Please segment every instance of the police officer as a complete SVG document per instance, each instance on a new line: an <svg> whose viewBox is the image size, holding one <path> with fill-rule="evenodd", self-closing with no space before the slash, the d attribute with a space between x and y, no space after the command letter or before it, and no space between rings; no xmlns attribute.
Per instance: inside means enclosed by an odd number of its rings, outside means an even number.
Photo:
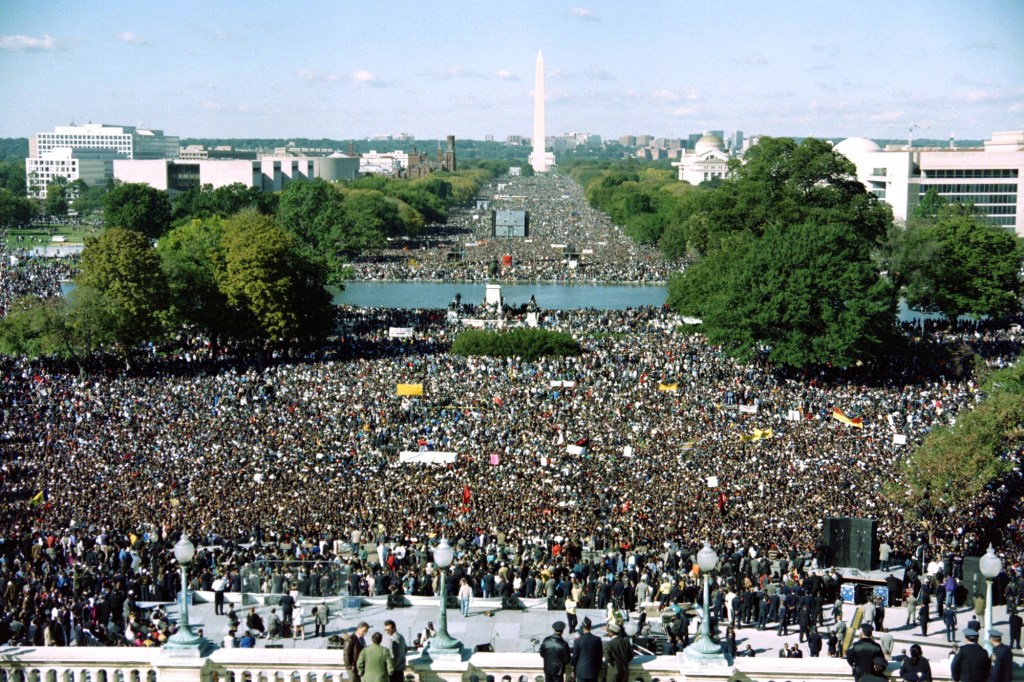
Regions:
<svg viewBox="0 0 1024 682"><path fill-rule="evenodd" d="M972 628L966 628L963 636L969 641L958 650L951 663L951 676L954 682L989 682L989 675L992 663L988 653L978 644L979 632Z"/></svg>
<svg viewBox="0 0 1024 682"><path fill-rule="evenodd" d="M1012 651L1010 647L1002 643L1002 632L993 629L989 631L990 642L993 648L991 656L992 666L989 679L989 682L1010 682L1013 674L1012 669L1012 662L1013 658Z"/></svg>
<svg viewBox="0 0 1024 682"><path fill-rule="evenodd" d="M872 638L873 630L873 625L865 622L861 627L863 637L849 647L846 658L853 670L854 679L858 682L872 673L874 659L879 658L885 660L881 646Z"/></svg>
<svg viewBox="0 0 1024 682"><path fill-rule="evenodd" d="M564 682L564 672L570 661L571 653L568 645L562 635L566 627L566 623L557 620L552 626L554 632L543 640L540 647L540 654L543 660L544 682Z"/></svg>

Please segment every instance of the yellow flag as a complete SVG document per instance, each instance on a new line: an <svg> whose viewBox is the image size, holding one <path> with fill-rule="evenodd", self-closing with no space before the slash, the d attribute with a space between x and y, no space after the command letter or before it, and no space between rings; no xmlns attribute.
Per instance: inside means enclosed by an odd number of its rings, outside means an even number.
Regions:
<svg viewBox="0 0 1024 682"><path fill-rule="evenodd" d="M38 507L43 505L45 501L45 491L39 491L30 501L30 505L33 507Z"/></svg>
<svg viewBox="0 0 1024 682"><path fill-rule="evenodd" d="M659 382L658 387L659 391L678 391L678 383L672 383L670 384L662 382Z"/></svg>
<svg viewBox="0 0 1024 682"><path fill-rule="evenodd" d="M399 383L397 386L397 396L423 396L423 384L407 384Z"/></svg>

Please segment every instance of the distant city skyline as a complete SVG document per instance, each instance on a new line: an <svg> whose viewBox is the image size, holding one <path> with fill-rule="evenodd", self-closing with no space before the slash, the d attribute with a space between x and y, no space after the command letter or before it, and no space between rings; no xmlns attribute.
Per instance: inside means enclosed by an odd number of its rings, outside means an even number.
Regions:
<svg viewBox="0 0 1024 682"><path fill-rule="evenodd" d="M998 0L977 4L949 1L835 3L824 0L721 3L710 1L480 3L470 0L444 2L197 2L116 4L97 0L40 3L10 0L0 5L0 137L27 137L69 123L97 122L155 128L183 138L304 138L357 139L406 132L420 139L529 137L533 124L533 68L538 49L544 52L546 75L546 128L550 137L570 132L679 138L704 129L743 130L746 134L903 139L915 123L914 138L986 139L996 130L1024 130L1024 2Z"/></svg>

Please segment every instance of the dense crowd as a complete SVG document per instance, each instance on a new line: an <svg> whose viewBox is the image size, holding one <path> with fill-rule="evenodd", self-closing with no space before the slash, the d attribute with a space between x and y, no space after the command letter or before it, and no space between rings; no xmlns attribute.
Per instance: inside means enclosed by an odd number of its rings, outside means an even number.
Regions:
<svg viewBox="0 0 1024 682"><path fill-rule="evenodd" d="M402 241L383 251L356 259L352 266L356 278L362 280L509 282L527 281L592 283L598 282L659 283L666 282L673 267L653 248L640 246L613 224L607 215L593 208L586 202L581 188L570 177L514 177L493 181L481 191L483 205L452 209L445 226L429 226L422 237ZM525 237L493 237L491 210L528 211L528 231ZM508 255L512 263L503 262Z"/></svg>
<svg viewBox="0 0 1024 682"><path fill-rule="evenodd" d="M692 558L705 539L720 551L723 585L716 600L731 605L730 588L753 593L772 583L825 600L824 590L803 587L802 570L829 561L820 546L824 516L873 516L895 559L916 561L922 575L931 557L978 550L990 540L1016 568L1024 548L1020 453L1014 471L967 506L931 519L927 529L889 493L902 487L900 463L933 427L949 423L984 397L970 372L932 362L934 344L967 349L994 367L1016 360L1024 338L1018 327L908 330L910 351L889 363L798 374L730 359L666 309L541 311L540 326L573 333L585 352L577 357L528 360L454 356L448 350L460 324L445 310L384 310L340 307L338 336L309 354L273 357L265 367L229 345L182 338L168 354L140 362L129 371L0 358L0 438L4 494L0 502L0 642L160 644L175 629L164 613L138 604L170 599L179 587L171 547L184 529L203 547L191 575L196 587L211 589L218 579L242 588L242 565L268 559L258 590L294 587L304 594L434 594L439 587L429 563L436 538L451 538L457 558L448 591L457 594L463 577L478 596L578 596L594 606L629 609L642 601L642 581L663 604L693 600L697 587ZM614 279L663 280L667 272L590 213L569 181L535 210L536 241L516 246L513 271L548 280L567 266L546 256L552 242L585 247L578 230L610 249L576 270ZM47 264L3 253L3 302L28 291L54 296L74 262ZM455 277L440 244L413 257L441 278ZM456 454L452 464L431 466L398 462L404 451ZM405 264L359 264L362 277L406 278ZM422 396L397 396L397 384L422 384ZM493 241L472 248L489 249L481 265L505 250ZM833 418L834 408L864 424L857 429ZM391 327L413 327L413 338L391 338ZM749 595L742 616L759 616L755 598ZM463 317L482 317L488 312L464 305ZM500 191L533 196L525 185ZM560 206L545 219L543 205Z"/></svg>
<svg viewBox="0 0 1024 682"><path fill-rule="evenodd" d="M9 250L0 233L0 316L4 315L13 301L22 296L32 294L45 298L61 296L61 281L73 279L77 271L78 257L74 256L63 258L50 258L37 255L26 249Z"/></svg>
<svg viewBox="0 0 1024 682"><path fill-rule="evenodd" d="M382 540L380 557L349 556L352 591L433 591L426 565L433 537L451 537L465 566L548 561L556 545L613 553L606 577L610 585L628 564L685 575L700 540L709 539L728 556L815 555L823 516L872 516L897 555L910 556L922 531L905 509L882 493L900 482L898 462L935 425L947 423L982 397L971 378L947 377L913 359L876 377L868 368L797 377L730 360L663 309L545 312L541 325L573 332L586 350L581 357L528 361L453 356L446 351L453 330L444 311L388 311L343 309L344 335L314 355L273 364L260 373L240 359L210 358L202 345L129 373L80 375L76 369L6 359L0 388L5 496L2 504L8 609L31 614L67 593L70 608L83 567L94 567L81 593L96 598L126 592L166 599L175 589L169 545L182 527L206 543L225 543L232 560L210 558L219 571L258 558L307 556L328 561L354 538ZM972 506L935 520L932 538L976 549L984 535L1006 551L1011 565L1020 557L1022 509L1018 468L1006 485L986 491ZM927 332L918 339L967 344L995 364L1017 355L1022 338L1018 331L972 331L965 333ZM456 452L457 462L446 467L397 463L399 451ZM384 556L398 546L417 568L405 572ZM865 421L857 430L831 418L833 406ZM397 383L422 383L422 397L396 397ZM413 326L414 339L390 339L390 326ZM756 429L773 431L769 439L744 441ZM265 549L263 542L288 543L289 551ZM130 626L128 610L113 631ZM893 445L896 433L907 436L907 445Z"/></svg>

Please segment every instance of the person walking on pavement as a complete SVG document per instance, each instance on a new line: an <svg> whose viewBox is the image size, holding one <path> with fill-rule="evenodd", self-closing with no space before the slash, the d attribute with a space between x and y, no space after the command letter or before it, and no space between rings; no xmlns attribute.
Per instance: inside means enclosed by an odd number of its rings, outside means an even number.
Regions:
<svg viewBox="0 0 1024 682"><path fill-rule="evenodd" d="M954 608L946 608L943 615L943 619L946 629L947 642L952 643L956 641L956 636L957 616Z"/></svg>

